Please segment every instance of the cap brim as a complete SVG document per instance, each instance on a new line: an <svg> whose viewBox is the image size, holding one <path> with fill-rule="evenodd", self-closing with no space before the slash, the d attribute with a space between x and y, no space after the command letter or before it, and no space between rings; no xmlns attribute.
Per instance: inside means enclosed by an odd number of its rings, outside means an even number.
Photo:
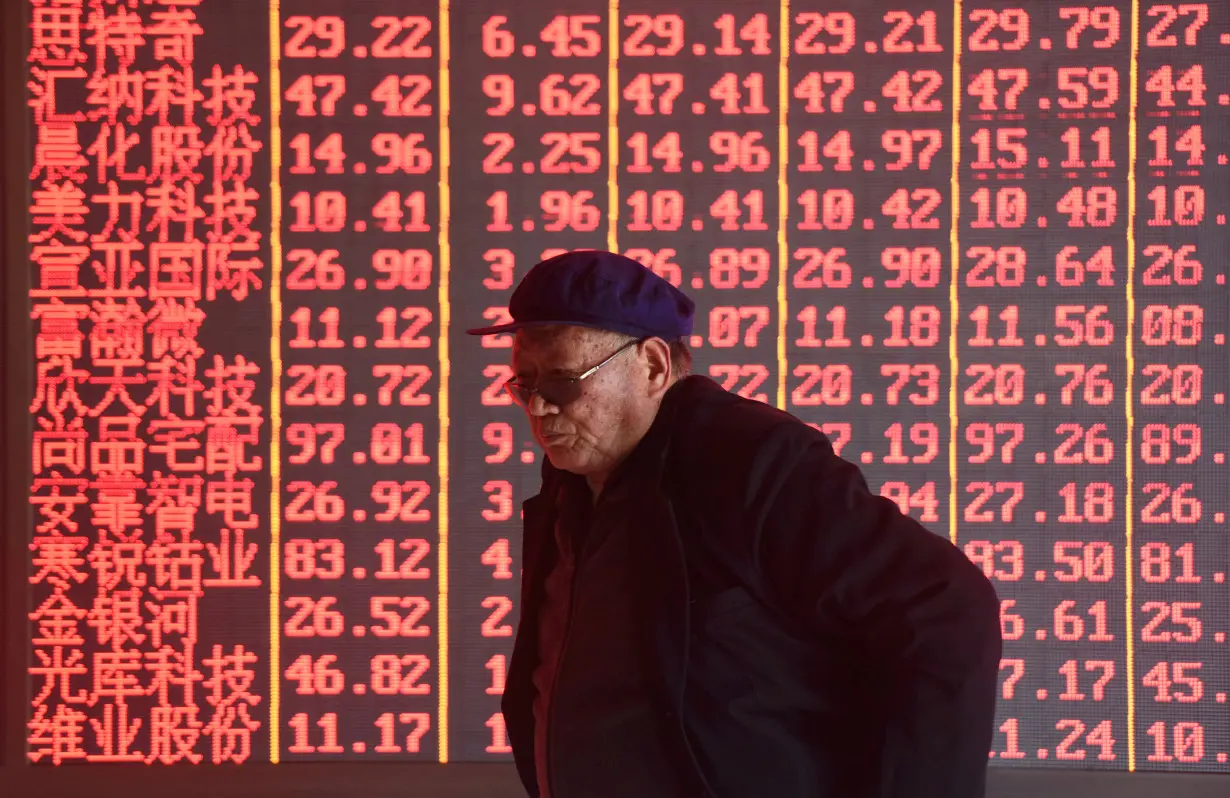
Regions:
<svg viewBox="0 0 1230 798"><path fill-rule="evenodd" d="M495 326L467 329L466 333L470 335L481 336L514 332L524 327L554 325L576 325L577 322L548 320L513 322Z"/></svg>
<svg viewBox="0 0 1230 798"><path fill-rule="evenodd" d="M642 328L622 325L614 323L592 323L574 320L541 320L514 322L506 324L487 327L466 329L468 335L481 336L509 333L528 327L554 325L580 327L617 332L642 338L649 337L659 337L665 340L670 340L679 336L673 333L648 330ZM685 335L691 334L689 329L680 334Z"/></svg>
<svg viewBox="0 0 1230 798"><path fill-rule="evenodd" d="M469 335L482 336L504 333L513 331L521 325L515 324L507 324L489 327L467 329L466 332Z"/></svg>

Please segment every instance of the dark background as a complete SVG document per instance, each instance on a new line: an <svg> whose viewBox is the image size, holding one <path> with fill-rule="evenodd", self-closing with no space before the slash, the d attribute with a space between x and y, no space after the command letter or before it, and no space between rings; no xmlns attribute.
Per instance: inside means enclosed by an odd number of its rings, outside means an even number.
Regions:
<svg viewBox="0 0 1230 798"><path fill-rule="evenodd" d="M130 767L99 765L82 768L32 768L25 755L27 625L20 610L27 603L26 545L28 525L29 422L28 403L32 381L24 228L30 143L24 94L27 2L6 0L0 12L0 65L3 69L1 113L6 122L0 134L4 155L0 160L3 211L0 215L2 322L0 326L0 378L3 382L3 423L0 427L0 450L4 453L0 499L0 527L7 531L0 552L0 573L4 574L3 601L0 610L0 650L5 688L0 696L0 796L18 796L261 795L340 795L517 796L523 794L511 765L463 764L438 765L398 764L301 764L273 766L253 761L236 770L228 767ZM990 770L990 795L1000 798L1041 795L1060 796L1225 796L1230 787L1227 777L1202 775L1030 770L995 767Z"/></svg>

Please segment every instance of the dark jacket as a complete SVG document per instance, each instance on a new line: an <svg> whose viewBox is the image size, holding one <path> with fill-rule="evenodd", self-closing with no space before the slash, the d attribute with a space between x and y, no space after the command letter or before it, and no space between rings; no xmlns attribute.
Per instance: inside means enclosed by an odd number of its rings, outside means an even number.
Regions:
<svg viewBox="0 0 1230 798"><path fill-rule="evenodd" d="M979 798L984 795L1001 651L998 598L986 577L952 544L901 513L892 501L872 495L856 467L838 458L824 435L782 411L726 392L709 379L693 376L671 388L651 429L632 456L645 491L638 515L623 526L637 534L645 588L638 597L665 707L661 720L676 742L672 755L695 782L695 795L713 798ZM546 464L541 493L525 502L521 618L503 699L503 711L518 771L531 797L536 795L531 675L537 663L537 627L545 567L553 559L556 485L568 476Z"/></svg>

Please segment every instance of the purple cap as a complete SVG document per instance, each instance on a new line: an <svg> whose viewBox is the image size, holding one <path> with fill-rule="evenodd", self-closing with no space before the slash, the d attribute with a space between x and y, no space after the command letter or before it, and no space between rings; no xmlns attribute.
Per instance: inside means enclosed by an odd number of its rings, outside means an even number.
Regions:
<svg viewBox="0 0 1230 798"><path fill-rule="evenodd" d="M669 340L691 335L694 307L692 300L666 280L633 259L614 253L596 250L577 250L558 255L533 266L513 292L509 304L512 323L466 330L470 335L487 335L510 332L526 326L545 325L572 325L615 331L638 337L659 337Z"/></svg>

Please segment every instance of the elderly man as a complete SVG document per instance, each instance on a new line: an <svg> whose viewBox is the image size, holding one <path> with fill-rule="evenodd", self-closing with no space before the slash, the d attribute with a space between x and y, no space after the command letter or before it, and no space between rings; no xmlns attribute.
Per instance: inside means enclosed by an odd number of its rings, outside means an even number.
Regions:
<svg viewBox="0 0 1230 798"><path fill-rule="evenodd" d="M505 388L526 412L534 437L546 453L541 492L525 502L521 619L502 703L518 771L529 795L550 798L972 798L984 795L1001 646L997 596L987 579L960 551L869 491L858 469L837 457L825 436L785 412L730 394L705 377L688 375L693 302L635 260L602 251L575 251L536 264L511 295L511 323L468 331L478 335L514 332L513 376Z"/></svg>

